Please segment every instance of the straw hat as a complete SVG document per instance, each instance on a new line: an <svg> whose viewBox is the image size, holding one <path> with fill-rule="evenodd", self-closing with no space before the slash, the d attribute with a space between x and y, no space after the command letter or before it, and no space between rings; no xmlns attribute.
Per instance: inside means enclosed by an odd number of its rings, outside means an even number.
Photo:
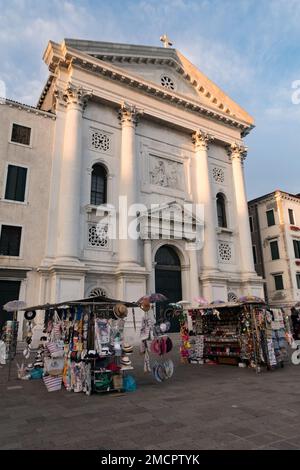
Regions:
<svg viewBox="0 0 300 470"><path fill-rule="evenodd" d="M143 311L148 312L150 310L151 306L150 301L148 299L144 299L141 304L140 307Z"/></svg>
<svg viewBox="0 0 300 470"><path fill-rule="evenodd" d="M128 312L127 308L124 304L118 303L114 306L113 310L114 314L117 319L123 319L126 317L127 317Z"/></svg>

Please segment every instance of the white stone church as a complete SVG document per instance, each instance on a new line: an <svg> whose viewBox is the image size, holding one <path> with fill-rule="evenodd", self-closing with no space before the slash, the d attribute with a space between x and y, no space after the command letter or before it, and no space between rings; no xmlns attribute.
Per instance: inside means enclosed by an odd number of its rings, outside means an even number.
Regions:
<svg viewBox="0 0 300 470"><path fill-rule="evenodd" d="M0 304L18 298L30 305L81 298L98 293L133 302L146 293L158 291L164 293L171 301L186 300L192 305L197 297L203 296L209 300L225 300L248 294L263 296L262 281L254 270L243 167L246 154L243 139L253 128L253 118L192 64L177 49L70 39L66 39L60 44L50 41L43 56L50 74L36 108L7 99L0 107L0 229ZM105 226L97 231L97 223L106 212L96 211L99 205L108 204L116 208L116 216L120 218L119 197L127 195L128 206L134 203L143 203L151 214L151 204L157 204L155 230L149 234L145 227L146 213L141 214L140 235L137 239L111 239ZM164 236L164 224L172 211L176 218L186 203L202 204L204 211L204 248L199 250L186 250L186 243L193 243L192 235L184 238Z"/></svg>

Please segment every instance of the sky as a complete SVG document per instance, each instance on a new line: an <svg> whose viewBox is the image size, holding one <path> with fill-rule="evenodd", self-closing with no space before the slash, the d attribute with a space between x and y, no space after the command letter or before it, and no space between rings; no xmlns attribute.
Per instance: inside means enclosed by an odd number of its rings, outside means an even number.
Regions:
<svg viewBox="0 0 300 470"><path fill-rule="evenodd" d="M0 0L0 80L6 84L6 97L28 104L35 105L49 72L41 57L49 39L60 42L65 37L83 39L160 46L159 37L166 32L178 49L205 74L254 117L256 127L245 139L248 151L245 167L248 199L254 198L277 189L300 194L300 161L299 157L300 115L300 77L300 0Z"/></svg>

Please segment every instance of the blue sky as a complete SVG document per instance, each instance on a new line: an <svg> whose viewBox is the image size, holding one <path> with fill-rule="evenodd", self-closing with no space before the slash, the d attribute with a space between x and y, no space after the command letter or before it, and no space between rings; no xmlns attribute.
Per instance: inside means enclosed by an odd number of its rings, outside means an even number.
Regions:
<svg viewBox="0 0 300 470"><path fill-rule="evenodd" d="M42 54L49 39L59 41L66 37L160 46L159 38L165 31L173 41L175 46L255 118L256 128L245 140L249 150L246 162L246 179L249 199L277 189L295 193L300 193L300 170L299 147L300 125L300 106L292 103L292 82L300 79L300 0L73 0L0 0L0 79L6 83L8 97L30 104L35 104L47 75L47 69L42 60Z"/></svg>

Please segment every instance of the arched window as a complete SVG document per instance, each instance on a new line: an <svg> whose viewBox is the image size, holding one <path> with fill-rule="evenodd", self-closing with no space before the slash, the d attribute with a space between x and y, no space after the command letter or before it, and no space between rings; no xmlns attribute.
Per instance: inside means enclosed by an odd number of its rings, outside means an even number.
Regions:
<svg viewBox="0 0 300 470"><path fill-rule="evenodd" d="M90 201L92 205L99 205L103 204L107 202L107 174L106 170L103 165L97 163L97 164L93 165L92 171L91 184L91 201Z"/></svg>
<svg viewBox="0 0 300 470"><path fill-rule="evenodd" d="M218 193L216 198L217 200L217 208L218 226L221 227L225 228L227 227L226 210L226 206L225 197L222 193Z"/></svg>

